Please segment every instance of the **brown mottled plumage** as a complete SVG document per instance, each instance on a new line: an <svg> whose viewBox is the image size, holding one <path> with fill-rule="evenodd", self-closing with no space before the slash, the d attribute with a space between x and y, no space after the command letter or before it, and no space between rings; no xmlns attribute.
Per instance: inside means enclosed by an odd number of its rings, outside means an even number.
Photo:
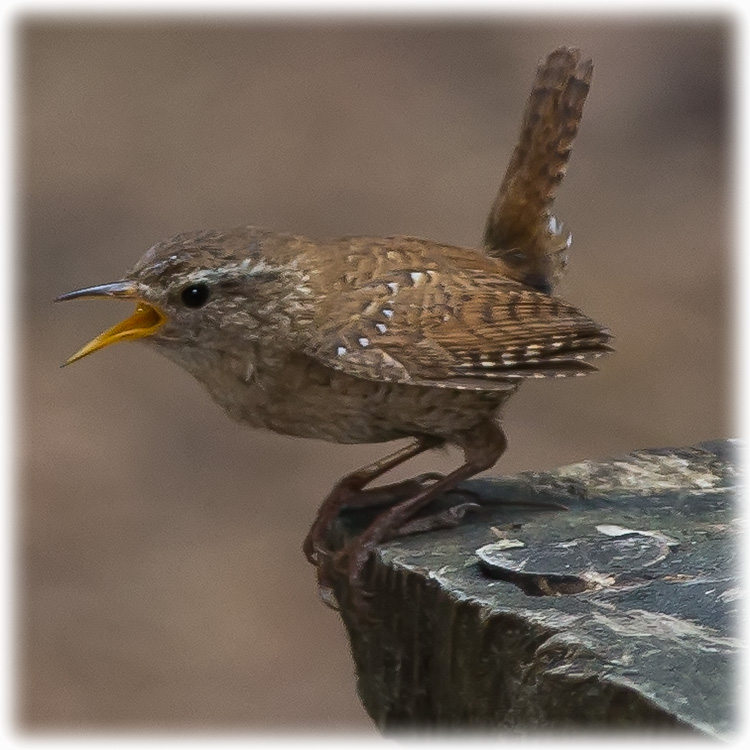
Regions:
<svg viewBox="0 0 750 750"><path fill-rule="evenodd" d="M581 61L579 50L562 47L555 50L540 64L524 113L521 132L485 227L484 246L488 254L501 259L509 266L512 278L549 293L560 278L566 266L570 235L563 233L562 226L549 211L564 176L593 74L593 63L589 58Z"/></svg>
<svg viewBox="0 0 750 750"><path fill-rule="evenodd" d="M591 62L580 63L577 51L560 48L542 64L526 110L521 138L488 220L484 250L455 247L412 237L352 237L322 241L250 227L182 234L155 245L121 281L71 292L60 299L106 295L137 300L137 313L84 347L70 362L115 341L143 338L195 376L234 419L281 433L345 443L382 442L411 436L415 442L341 480L325 501L304 545L308 558L319 566L323 583L332 557L324 543L326 530L343 505L365 505L388 497L395 501L359 539L334 559L347 564L350 580L356 581L374 545L388 536L431 525L412 518L419 508L470 476L493 465L507 445L498 421L503 403L525 378L581 376L595 369L590 360L609 349L610 333L563 299L547 294L560 274L561 233L549 209L569 155L591 75ZM364 487L386 471L425 450L447 443L458 445L465 453L465 464L442 478L403 482L383 490ZM454 523L466 507L462 506L454 513L433 518L434 524Z"/></svg>

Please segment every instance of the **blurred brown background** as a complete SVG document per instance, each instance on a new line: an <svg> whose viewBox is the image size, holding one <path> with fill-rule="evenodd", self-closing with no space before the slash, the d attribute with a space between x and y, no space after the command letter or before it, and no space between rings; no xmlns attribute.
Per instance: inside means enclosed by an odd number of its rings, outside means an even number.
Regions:
<svg viewBox="0 0 750 750"><path fill-rule="evenodd" d="M86 302L52 306L52 297L71 288L119 278L153 242L180 231L253 223L315 236L406 233L475 246L517 134L522 109L537 61L558 43L576 44L595 59L594 83L557 212L574 234L570 271L562 294L614 330L618 352L602 363L601 373L581 381L528 383L511 403L506 422L511 447L495 471L539 469L651 446L681 445L730 434L730 221L731 25L728 21L516 20L497 17L474 22L274 23L246 18L212 22L23 20L17 27L19 270L23 293L19 335L23 426L19 503L19 712L22 725L38 728L184 727L373 730L358 702L344 633L336 615L317 601L313 574L299 548L318 503L338 476L382 454L385 446L335 446L250 431L228 420L188 375L139 344L114 347L66 370L57 367L76 347L129 312L128 305ZM437 454L414 462L404 474L453 466L458 455Z"/></svg>

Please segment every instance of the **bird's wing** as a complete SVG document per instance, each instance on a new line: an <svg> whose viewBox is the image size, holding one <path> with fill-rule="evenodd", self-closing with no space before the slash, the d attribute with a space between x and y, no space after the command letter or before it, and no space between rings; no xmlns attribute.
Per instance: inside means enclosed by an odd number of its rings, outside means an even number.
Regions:
<svg viewBox="0 0 750 750"><path fill-rule="evenodd" d="M347 283L330 295L299 343L303 352L327 366L369 380L477 390L513 389L520 379L582 375L596 369L588 360L609 350L610 333L567 302L487 272L451 273L450 285L443 284L438 270L388 271L360 283Z"/></svg>

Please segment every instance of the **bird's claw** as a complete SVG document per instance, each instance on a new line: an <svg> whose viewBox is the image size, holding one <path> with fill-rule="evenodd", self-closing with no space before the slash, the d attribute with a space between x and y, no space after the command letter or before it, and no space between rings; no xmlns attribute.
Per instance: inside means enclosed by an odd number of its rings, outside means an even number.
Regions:
<svg viewBox="0 0 750 750"><path fill-rule="evenodd" d="M392 536L406 536L441 529L454 528L460 524L466 513L476 511L481 509L481 505L474 502L466 502L451 507L438 513L420 518L414 519L403 524Z"/></svg>

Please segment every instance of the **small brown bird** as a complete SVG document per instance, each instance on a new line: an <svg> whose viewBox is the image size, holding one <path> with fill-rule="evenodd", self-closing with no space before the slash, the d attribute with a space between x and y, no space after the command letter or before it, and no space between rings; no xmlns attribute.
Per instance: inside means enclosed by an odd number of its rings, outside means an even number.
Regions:
<svg viewBox="0 0 750 750"><path fill-rule="evenodd" d="M114 342L142 339L190 372L233 419L280 433L344 443L376 443L411 437L414 442L340 480L323 504L303 546L308 559L318 566L320 583L326 587L331 564L345 571L356 585L370 553L379 542L395 535L458 521L468 505L416 522L417 511L462 481L494 465L507 446L499 421L503 405L524 379L584 375L596 369L588 360L609 350L610 332L551 292L564 267L569 240L549 210L565 169L593 71L591 61L580 61L579 51L560 47L540 65L525 113L521 136L488 219L482 249L461 248L412 237L352 237L323 241L246 226L223 231L202 231L178 235L154 245L122 280L69 292L58 298L103 297L133 300L137 306L134 315L98 336L69 359L71 363ZM371 490L365 487L385 472L423 451L449 443L462 448L466 462L445 476L432 475ZM326 531L342 507L380 503L393 502L362 535L334 556L325 546Z"/></svg>

